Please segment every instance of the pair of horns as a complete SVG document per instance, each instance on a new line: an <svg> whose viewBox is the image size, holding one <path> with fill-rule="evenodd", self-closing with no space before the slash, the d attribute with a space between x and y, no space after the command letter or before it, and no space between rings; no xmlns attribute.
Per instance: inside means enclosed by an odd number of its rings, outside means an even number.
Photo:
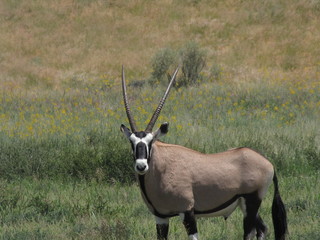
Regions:
<svg viewBox="0 0 320 240"><path fill-rule="evenodd" d="M158 118L162 108L168 95L174 81L178 72L179 66L175 71L172 77L164 95L161 100L150 121L145 130L145 132L152 132L152 130ZM128 102L126 87L125 78L124 68L122 65L122 86L124 103L127 116L130 124L131 130L132 132L136 132L137 130L135 122L130 110L130 108Z"/></svg>

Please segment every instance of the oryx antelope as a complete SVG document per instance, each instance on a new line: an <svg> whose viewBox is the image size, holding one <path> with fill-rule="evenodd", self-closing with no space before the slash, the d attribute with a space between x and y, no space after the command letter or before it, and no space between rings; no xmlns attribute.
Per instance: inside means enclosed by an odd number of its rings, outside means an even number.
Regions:
<svg viewBox="0 0 320 240"><path fill-rule="evenodd" d="M286 212L279 193L277 178L272 164L264 157L258 153L248 148L238 148L215 154L205 154L177 145L169 144L158 141L159 137L168 132L168 123L163 123L157 131L152 131L178 71L175 71L165 93L145 130L138 131L129 107L126 89L124 70L122 66L122 84L124 103L131 130L122 124L121 129L130 142L133 150L134 166L144 202L155 217L157 234L157 239L168 239L169 217L180 216L190 239L197 240L198 236L196 217L201 216L222 216L226 219L239 205L244 215L243 221L244 235L243 239L250 239L255 236L260 240L265 239L267 229L258 212L261 203L272 180L274 184L274 195L272 207L272 216L276 240L284 240L287 229Z"/></svg>

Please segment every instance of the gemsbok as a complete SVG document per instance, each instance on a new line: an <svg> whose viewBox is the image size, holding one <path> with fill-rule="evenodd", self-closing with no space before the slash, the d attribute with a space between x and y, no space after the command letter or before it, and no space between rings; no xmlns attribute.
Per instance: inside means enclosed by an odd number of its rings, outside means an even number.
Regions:
<svg viewBox="0 0 320 240"><path fill-rule="evenodd" d="M169 124L164 122L157 131L152 131L179 69L177 67L164 94L149 123L144 131L138 131L129 107L126 88L124 69L122 66L122 85L124 104L131 130L122 124L121 130L131 143L134 160L134 168L144 202L155 217L157 234L157 239L168 239L169 217L180 216L190 239L197 240L198 236L196 217L207 216L223 216L226 220L239 205L244 215L243 222L243 239L248 240L255 236L259 240L265 239L267 228L258 212L261 203L272 180L274 184L274 194L272 206L272 216L276 240L285 240L287 229L286 211L279 193L277 177L273 166L264 156L249 148L242 147L215 154L205 154L177 145L169 144L158 141L159 137L167 133Z"/></svg>

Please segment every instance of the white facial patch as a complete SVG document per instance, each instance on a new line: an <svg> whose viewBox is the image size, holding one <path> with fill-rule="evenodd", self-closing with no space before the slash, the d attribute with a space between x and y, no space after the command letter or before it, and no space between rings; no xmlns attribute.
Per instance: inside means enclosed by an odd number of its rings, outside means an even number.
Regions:
<svg viewBox="0 0 320 240"><path fill-rule="evenodd" d="M143 138L139 138L134 135L136 134L131 134L131 136L129 138L132 143L133 143L134 147L135 150L137 145L137 144L141 142L145 144L146 144L147 149L147 153L149 156L149 150L148 148L149 144L153 139L153 135L150 133L149 133Z"/></svg>
<svg viewBox="0 0 320 240"><path fill-rule="evenodd" d="M136 144L140 142L145 142L143 143L149 144L150 142L151 140L152 142L153 136L151 133L147 133L145 137L141 138L136 137L135 134L130 134L132 135L128 138L135 144Z"/></svg>
<svg viewBox="0 0 320 240"><path fill-rule="evenodd" d="M134 156L137 156L137 152L136 154L137 149L137 145L140 143L144 144L145 146L147 156L149 156L149 145L152 140L153 140L153 136L151 133L147 133L145 137L141 138L137 137L135 134L131 134L131 135L129 138L133 145L134 149ZM146 173L147 172L149 168L148 164L148 160L145 158L137 158L135 161L135 170L138 174L142 175Z"/></svg>
<svg viewBox="0 0 320 240"><path fill-rule="evenodd" d="M135 162L135 171L139 173L139 174L143 174L147 172L149 168L147 161L147 159L137 159Z"/></svg>

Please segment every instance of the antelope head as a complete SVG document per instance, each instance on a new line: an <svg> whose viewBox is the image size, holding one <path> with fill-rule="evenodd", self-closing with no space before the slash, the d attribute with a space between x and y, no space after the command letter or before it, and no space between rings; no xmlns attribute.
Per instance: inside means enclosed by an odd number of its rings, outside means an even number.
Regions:
<svg viewBox="0 0 320 240"><path fill-rule="evenodd" d="M152 130L155 124L167 97L169 92L178 72L178 67L175 71L171 79L166 91L154 113L149 123L144 131L138 131L133 117L130 110L127 96L125 78L124 69L122 66L122 86L124 103L126 112L129 122L131 129L122 124L120 129L129 140L131 144L134 159L135 163L135 170L138 174L143 175L147 172L149 168L149 164L151 156L153 142L163 135L167 134L169 124L166 122L161 125L159 129L153 132Z"/></svg>

